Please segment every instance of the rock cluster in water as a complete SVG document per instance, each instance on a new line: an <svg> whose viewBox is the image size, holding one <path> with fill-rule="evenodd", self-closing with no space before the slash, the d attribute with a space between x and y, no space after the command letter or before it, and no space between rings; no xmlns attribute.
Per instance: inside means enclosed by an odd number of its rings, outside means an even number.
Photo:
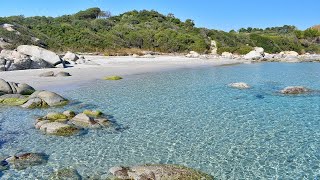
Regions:
<svg viewBox="0 0 320 180"><path fill-rule="evenodd" d="M25 153L17 155L6 157L8 158L0 159L1 164L0 165L0 171L3 170L1 171L7 170L11 168L13 169L22 170L27 168L31 166L34 166L43 164L47 163L48 157L46 154L40 153Z"/></svg>
<svg viewBox="0 0 320 180"><path fill-rule="evenodd" d="M281 90L280 89L280 93L286 95L293 95L304 94L313 92L315 91L308 88L301 86L289 86L285 88ZM228 85L230 87L240 89L247 89L252 87L248 84L243 82L235 82L237 83L232 83Z"/></svg>
<svg viewBox="0 0 320 180"><path fill-rule="evenodd" d="M174 165L163 164L159 164L157 165L147 165L128 167L114 167L109 170L112 175L116 178L120 180L125 180L129 179L136 180L150 179L154 180L171 179L192 180L213 180L212 176L196 170L182 166Z"/></svg>
<svg viewBox="0 0 320 180"><path fill-rule="evenodd" d="M74 135L84 129L93 129L110 127L112 123L108 119L104 117L102 112L98 111L85 110L81 113L77 114L72 111L66 111L62 113L58 113L54 112L49 113L45 116L37 119L35 123L35 128L40 130L44 133L49 135L64 136L69 136Z"/></svg>
<svg viewBox="0 0 320 180"><path fill-rule="evenodd" d="M28 85L23 83L23 84L11 82L8 82L2 79L0 79L0 104L8 105L13 106L20 106L24 108L38 108L49 107L66 105L68 102L68 100L57 94L53 92L47 91L37 91L32 87Z"/></svg>

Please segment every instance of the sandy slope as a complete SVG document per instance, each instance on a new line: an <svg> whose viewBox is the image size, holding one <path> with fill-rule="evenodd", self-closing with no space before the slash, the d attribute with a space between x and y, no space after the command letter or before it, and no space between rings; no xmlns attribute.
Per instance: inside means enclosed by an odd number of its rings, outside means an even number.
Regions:
<svg viewBox="0 0 320 180"><path fill-rule="evenodd" d="M191 68L203 66L217 66L222 65L242 63L240 60L210 60L192 59L183 57L171 56L161 56L154 58L143 58L121 57L88 56L85 59L89 59L93 62L99 65L76 65L72 67L64 69L60 68L46 69L40 69L28 70L14 71L0 72L0 78L10 81L23 83L27 83L37 89L55 90L58 91L62 88L65 90L74 88L82 85L86 85L92 81L103 78L104 76L113 75L119 75L124 76L143 73L172 70L179 68ZM49 71L53 71L56 73L62 71L68 72L73 76L69 77L39 77L39 74Z"/></svg>

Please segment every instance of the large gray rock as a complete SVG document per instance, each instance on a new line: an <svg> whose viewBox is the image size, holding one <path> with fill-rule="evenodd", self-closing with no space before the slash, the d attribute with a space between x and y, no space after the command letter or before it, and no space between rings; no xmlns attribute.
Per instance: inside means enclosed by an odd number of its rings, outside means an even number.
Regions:
<svg viewBox="0 0 320 180"><path fill-rule="evenodd" d="M59 106L64 105L68 103L68 100L67 100L61 96L53 92L47 91L37 91L30 95L29 100L29 101L33 101L33 99L38 98L42 100L43 102L44 103L49 106Z"/></svg>
<svg viewBox="0 0 320 180"><path fill-rule="evenodd" d="M35 90L35 89L27 84L23 83L19 84L21 83L8 82L2 79L0 79L0 92L1 92L5 94L16 94L29 95L36 91Z"/></svg>
<svg viewBox="0 0 320 180"><path fill-rule="evenodd" d="M12 94L13 92L13 91L10 85L9 84L9 83L2 79L0 79L0 92L2 92L6 94Z"/></svg>
<svg viewBox="0 0 320 180"><path fill-rule="evenodd" d="M16 83L17 86L14 88L16 88L16 92L17 94L28 95L33 94L31 93L35 92L35 89L29 85L24 83Z"/></svg>
<svg viewBox="0 0 320 180"><path fill-rule="evenodd" d="M30 69L32 62L32 60L28 57L24 59L14 60L10 67L7 68L7 71L22 70Z"/></svg>
<svg viewBox="0 0 320 180"><path fill-rule="evenodd" d="M75 61L79 59L78 55L75 54L69 51L68 51L63 58L63 60L70 61Z"/></svg>
<svg viewBox="0 0 320 180"><path fill-rule="evenodd" d="M37 69L50 68L54 68L54 66L46 61L40 58L34 57L33 56L30 58L32 61L30 65L30 69Z"/></svg>
<svg viewBox="0 0 320 180"><path fill-rule="evenodd" d="M53 52L40 47L31 45L20 45L22 46L18 46L17 51L23 54L24 54L38 58L42 59L47 62L54 66L58 64L62 63L62 61L59 56L55 53Z"/></svg>
<svg viewBox="0 0 320 180"><path fill-rule="evenodd" d="M212 176L196 170L182 166L174 165L158 164L160 165L147 165L128 167L114 167L109 170L109 172L117 178L123 180L131 179L134 180L145 180L150 179L154 180L171 179L178 179L185 180L183 179L198 180L213 180Z"/></svg>

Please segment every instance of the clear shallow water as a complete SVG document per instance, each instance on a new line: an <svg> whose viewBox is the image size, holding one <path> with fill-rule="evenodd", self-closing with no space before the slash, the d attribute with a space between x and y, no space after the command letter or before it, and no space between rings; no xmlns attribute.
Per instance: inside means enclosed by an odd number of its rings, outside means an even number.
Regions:
<svg viewBox="0 0 320 180"><path fill-rule="evenodd" d="M168 72L135 75L128 77L121 81L98 81L76 90L60 93L69 99L79 101L61 109L36 110L32 111L18 108L0 108L0 156L20 152L43 152L50 155L49 161L46 165L33 167L20 171L10 170L5 172L1 178L8 179L44 179L56 169L68 167L76 168L82 176L104 175L110 167L117 165L131 165L149 163L161 163L180 164L195 168L211 174L220 179L320 179L320 94L304 96L280 96L277 91L289 85L301 85L320 90L320 64L292 64L268 63L245 65L192 69L186 69ZM83 135L67 138L45 136L33 128L34 116L39 115L44 115L49 111L58 111L68 109L80 111L87 108L99 109L112 116L122 129L92 130ZM240 90L228 88L227 83L243 81L251 84L254 88L247 90Z"/></svg>

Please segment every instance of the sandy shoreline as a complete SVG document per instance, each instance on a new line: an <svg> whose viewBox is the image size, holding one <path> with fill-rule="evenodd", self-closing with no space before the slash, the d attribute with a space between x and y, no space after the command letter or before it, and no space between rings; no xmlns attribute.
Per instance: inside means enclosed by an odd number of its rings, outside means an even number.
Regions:
<svg viewBox="0 0 320 180"><path fill-rule="evenodd" d="M66 89L73 89L77 87L91 82L96 80L101 79L105 76L116 75L125 76L137 74L155 72L172 70L184 68L188 68L205 67L225 65L243 63L243 61L227 59L219 60L207 59L209 60L196 59L173 56L161 56L154 58L144 58L122 57L89 56L85 57L98 65L77 65L67 68L37 69L14 71L8 71L0 72L0 78L4 79L7 81L22 83L26 83L38 89L57 91L61 88ZM49 71L53 71L56 73L62 71L68 72L73 76L69 77L39 77L39 74Z"/></svg>

